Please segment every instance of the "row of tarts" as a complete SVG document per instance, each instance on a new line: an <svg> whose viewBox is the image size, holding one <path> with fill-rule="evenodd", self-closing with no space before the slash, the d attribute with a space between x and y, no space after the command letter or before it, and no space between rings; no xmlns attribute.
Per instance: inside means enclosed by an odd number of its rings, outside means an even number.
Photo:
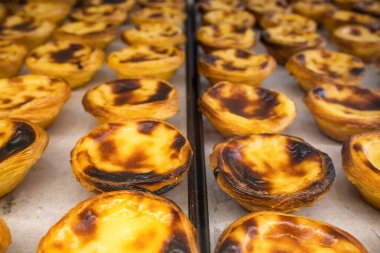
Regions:
<svg viewBox="0 0 380 253"><path fill-rule="evenodd" d="M175 59L180 49L147 46L141 51L132 46L127 48L122 56L114 54L114 63L123 65L119 69L119 76L128 78L106 83L89 90L83 100L84 107L101 122L110 122L101 125L79 140L71 154L71 160L74 174L83 186L95 193L116 191L99 195L81 203L51 229L41 242L38 252L92 252L98 250L117 252L171 252L176 251L197 252L194 229L180 209L169 201L146 192L163 193L180 183L188 168L192 153L189 143L179 129L161 120L172 117L178 110L178 95L175 87L166 81L183 62L177 61L160 61L157 55L168 55ZM267 89L232 83L244 83L256 86L274 70L276 63L270 55L259 56L247 50L232 48L217 50L206 48L210 53L201 58L200 69L215 85L205 92L200 102L201 110L225 137L241 136L216 145L211 158L211 165L220 187L249 211L270 210L289 212L317 201L330 187L335 176L333 165L328 155L314 148L299 138L273 134L282 132L293 121L296 114L294 103L283 94ZM16 180L6 185L4 191L8 191L15 187L42 152L47 143L47 133L38 126L47 127L58 113L68 96L54 107L60 97L76 85L67 76L55 77L40 75L29 75L3 80L4 91L12 91L3 98L10 109L17 112L17 120L2 119L3 138L2 161L9 166L26 167L14 173ZM315 253L319 247L332 249L336 252L367 252L354 237L330 225L299 217L269 212L257 212L246 216L229 227L221 237L216 252L238 252L243 247L249 252L268 252L279 249L278 240L267 238L276 234L292 232L293 239L281 245L289 250L304 247L302 243L311 244ZM330 51L316 49L305 51L295 59L299 62L298 68L292 68L308 83L303 70L305 66L314 81L316 71L323 83L316 93L312 88L308 94L320 96L316 101L338 112L356 115L361 113L375 115L379 99L377 93L359 88L331 84L330 76L322 73L318 67L322 65L325 72L333 72L344 77L362 77L364 67L360 60ZM373 136L368 134L350 138L346 145L348 168L367 170L369 163L376 169L376 141L372 142ZM50 97L50 102L34 119L20 120L24 116L31 117L36 109L35 98L30 94L39 94L37 98ZM70 62L72 57L82 53L72 53L72 46L83 43L70 40L69 45L52 51ZM360 189L373 205L378 205L377 194L370 184L364 184ZM343 62L343 68L329 69L324 66L336 61ZM266 231L262 230L268 223L289 224L285 227L275 226ZM76 58L74 63L82 74L87 68ZM151 119L135 119L122 122L115 122L119 119L142 117ZM360 132L367 132L368 128L352 124ZM56 87L61 87L53 97L48 96L50 92L56 91ZM204 6L215 4L221 1L209 1ZM274 171L255 171L269 167ZM20 113L19 106L30 110ZM202 59L209 65L202 69ZM270 160L274 153L280 159ZM44 55L46 50L41 50L37 55ZM364 172L357 172L358 176L364 176ZM159 73L152 71L156 68L161 69ZM248 81L261 79L254 84ZM375 170L372 179L377 179ZM4 117L15 117L10 113ZM21 161L11 159L23 157ZM349 129L345 134L350 135Z"/></svg>

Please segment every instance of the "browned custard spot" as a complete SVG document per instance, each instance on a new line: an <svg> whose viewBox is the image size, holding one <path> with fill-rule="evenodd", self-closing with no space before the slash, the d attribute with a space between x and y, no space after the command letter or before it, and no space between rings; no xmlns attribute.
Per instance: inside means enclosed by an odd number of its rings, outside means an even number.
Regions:
<svg viewBox="0 0 380 253"><path fill-rule="evenodd" d="M93 240L96 235L96 226L97 216L95 212L93 210L89 209L85 209L79 213L77 223L73 224L73 228L72 228L74 233L85 241L88 241Z"/></svg>

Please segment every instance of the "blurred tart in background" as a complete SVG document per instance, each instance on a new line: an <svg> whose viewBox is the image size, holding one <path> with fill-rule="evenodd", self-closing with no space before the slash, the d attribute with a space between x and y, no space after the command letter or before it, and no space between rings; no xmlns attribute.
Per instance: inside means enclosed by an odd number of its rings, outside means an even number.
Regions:
<svg viewBox="0 0 380 253"><path fill-rule="evenodd" d="M311 19L319 23L323 23L324 18L329 15L330 15L335 11L336 7L332 4L328 2L322 2L324 1L319 2L307 1L298 1L292 4L292 8L293 12Z"/></svg>
<svg viewBox="0 0 380 253"><path fill-rule="evenodd" d="M82 8L75 10L71 13L71 18L78 21L93 22L113 23L119 25L123 24L127 19L128 14L125 10L114 5L110 4L103 4L105 5L86 6Z"/></svg>
<svg viewBox="0 0 380 253"><path fill-rule="evenodd" d="M240 27L245 27L249 28L254 26L255 22L255 18L253 15L246 11L238 11L234 10L232 11L214 10L216 11L211 11L206 13L203 17L203 21L204 25L217 25L223 23L225 23Z"/></svg>
<svg viewBox="0 0 380 253"><path fill-rule="evenodd" d="M280 26L289 27L291 27L295 29L301 29L311 31L316 31L317 27L317 23L313 20L302 16L297 14L280 12L269 12L271 13L267 13L261 18L260 22L260 26L264 29Z"/></svg>
<svg viewBox="0 0 380 253"><path fill-rule="evenodd" d="M175 25L182 25L186 18L186 14L182 11L177 9L171 8L165 7L167 8L143 8L132 12L131 17L131 22L138 25L140 24L149 23L169 23Z"/></svg>
<svg viewBox="0 0 380 253"><path fill-rule="evenodd" d="M10 40L4 40L0 39L0 78L6 78L16 76L19 72L23 65L26 56L28 52L26 48L22 44L16 43Z"/></svg>
<svg viewBox="0 0 380 253"><path fill-rule="evenodd" d="M336 10L336 11L329 15L325 17L324 22L323 21L325 28L331 32L332 32L337 28L344 25L361 25L366 27L372 30L372 31L376 31L380 29L380 20L377 19L371 16L354 12L350 11L342 10Z"/></svg>
<svg viewBox="0 0 380 253"><path fill-rule="evenodd" d="M21 6L21 8L15 14L20 15L30 16L37 20L41 22L46 20L56 24L61 24L66 18L69 14L71 10L71 6L67 3L60 1L62 2L30 2L26 4Z"/></svg>

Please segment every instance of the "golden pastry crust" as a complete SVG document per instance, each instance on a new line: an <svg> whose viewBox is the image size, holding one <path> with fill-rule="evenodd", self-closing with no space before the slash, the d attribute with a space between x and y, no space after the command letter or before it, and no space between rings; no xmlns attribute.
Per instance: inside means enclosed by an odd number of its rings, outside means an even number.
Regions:
<svg viewBox="0 0 380 253"><path fill-rule="evenodd" d="M380 18L380 2L378 1L367 1L369 2L364 1L356 4L353 9L354 11L369 15L373 16L374 17Z"/></svg>
<svg viewBox="0 0 380 253"><path fill-rule="evenodd" d="M78 21L93 22L113 23L119 25L123 23L127 20L127 16L128 16L127 12L123 9L111 4L102 4L104 5L88 6L84 7L76 10L71 13L71 18Z"/></svg>
<svg viewBox="0 0 380 253"><path fill-rule="evenodd" d="M255 17L251 14L249 12L243 11L238 11L234 10L232 11L214 10L216 11L211 11L206 13L203 17L203 23L206 25L216 25L222 23L227 23L236 26L241 27L245 27L249 28L254 26L255 22Z"/></svg>
<svg viewBox="0 0 380 253"><path fill-rule="evenodd" d="M193 226L181 209L172 201L152 194L136 191L119 191L95 196L78 204L65 215L58 223L54 225L42 239L38 248L37 253L59 252L72 253L93 251L119 253L127 252L131 253L160 252L177 252L198 253L196 238L196 232Z"/></svg>
<svg viewBox="0 0 380 253"><path fill-rule="evenodd" d="M30 3L62 3L62 0L27 0L29 4ZM65 0L64 3L70 5L70 6L74 6L77 2L77 0Z"/></svg>
<svg viewBox="0 0 380 253"><path fill-rule="evenodd" d="M18 119L0 118L0 151L1 149L0 157L1 161L0 168L0 198L16 188L28 173L31 167L35 164L42 154L48 143L48 135L42 128L32 123Z"/></svg>
<svg viewBox="0 0 380 253"><path fill-rule="evenodd" d="M292 8L293 12L306 17L314 20L319 23L322 23L325 17L332 14L336 9L334 5L330 3L326 2L321 2L303 1L299 1L292 4Z"/></svg>
<svg viewBox="0 0 380 253"><path fill-rule="evenodd" d="M247 7L247 9L253 13L257 19L257 20L261 20L261 19L265 13L272 12L280 12L287 11L288 7L288 4L286 0L245 0Z"/></svg>
<svg viewBox="0 0 380 253"><path fill-rule="evenodd" d="M143 8L139 10L132 12L131 17L131 22L138 25L140 24L149 23L169 23L175 25L182 25L186 18L186 14L182 11L177 9L171 8L165 7L167 8Z"/></svg>
<svg viewBox="0 0 380 253"><path fill-rule="evenodd" d="M101 49L105 49L116 37L118 33L118 26L112 23L96 22L87 22L79 21L77 22L72 22L64 25L57 29L54 34L54 38L59 41L62 40L76 42L80 43L84 43L92 47L95 47Z"/></svg>
<svg viewBox="0 0 380 253"><path fill-rule="evenodd" d="M356 135L349 137L344 141L342 151L342 160L343 168L348 178L356 187L360 192L365 200L374 207L380 210L380 191L378 186L380 183L380 162L379 158L380 146L380 131L373 132Z"/></svg>
<svg viewBox="0 0 380 253"><path fill-rule="evenodd" d="M375 61L380 55L380 33L378 34L373 32L369 29L363 26L357 25L349 25L345 26L341 26L334 30L333 37L335 43L340 51L356 56L367 62Z"/></svg>
<svg viewBox="0 0 380 253"><path fill-rule="evenodd" d="M0 118L14 118L26 120L38 125L43 128L47 128L52 123L59 113L61 109L70 97L71 91L69 84L64 80L59 78L40 75L35 75L32 74L15 77L10 79L0 79L0 90L3 90L0 94Z"/></svg>
<svg viewBox="0 0 380 253"><path fill-rule="evenodd" d="M178 98L178 90L168 82L157 79L146 79L121 79L108 82L100 85L89 90L85 95L83 99L83 105L86 111L95 116L99 122L113 122L127 119L146 118L160 119L164 120L172 117L179 111Z"/></svg>
<svg viewBox="0 0 380 253"><path fill-rule="evenodd" d="M332 84L320 86L309 91L304 100L305 103L311 112L316 122L322 131L329 137L335 140L342 141L349 136L372 131L379 129L380 125L380 93L365 89L353 86L331 85Z"/></svg>
<svg viewBox="0 0 380 253"><path fill-rule="evenodd" d="M199 6L202 11L206 12L219 10L226 11L240 11L244 10L245 5L240 1L236 0L204 0L199 3Z"/></svg>
<svg viewBox="0 0 380 253"><path fill-rule="evenodd" d="M144 189L158 194L162 194L172 189L181 183L189 168L191 162L192 152L191 146L185 136L175 127L163 121L151 119L137 119L114 123L106 123L96 128L79 140L71 153L71 162L74 174L79 182L87 189L92 192L96 193L126 189Z"/></svg>
<svg viewBox="0 0 380 253"><path fill-rule="evenodd" d="M332 32L337 28L344 25L360 25L365 26L374 31L379 30L380 28L380 21L375 18L368 15L356 13L356 12L349 11L343 10L338 10L333 13L325 17L324 22L323 22L326 28L331 32Z"/></svg>
<svg viewBox="0 0 380 253"><path fill-rule="evenodd" d="M239 49L226 49L215 51L209 54L204 54L199 61L199 72L207 78L212 85L222 81L228 81L234 83L243 83L254 86L258 86L270 75L276 70L276 62L269 54L257 54L251 51Z"/></svg>
<svg viewBox="0 0 380 253"><path fill-rule="evenodd" d="M297 53L290 58L286 64L286 67L290 74L294 76L303 90L308 91L318 86L322 85L335 84L356 86L360 86L364 77L365 65L361 60L356 57L346 54L333 51L318 49L314 49Z"/></svg>
<svg viewBox="0 0 380 253"><path fill-rule="evenodd" d="M311 31L316 31L317 27L317 23L311 19L302 16L297 14L280 12L269 12L271 13L267 13L261 18L260 22L260 26L264 29L280 26L289 27L293 27L296 29L301 29Z"/></svg>
<svg viewBox="0 0 380 253"><path fill-rule="evenodd" d="M21 15L30 16L40 22L46 20L56 24L61 24L71 11L71 7L69 4L62 2L36 2L34 3L28 3L24 5L17 11L17 15Z"/></svg>
<svg viewBox="0 0 380 253"><path fill-rule="evenodd" d="M297 114L294 102L283 94L275 91L262 88L255 88L247 85L225 82L221 82L207 90L202 96L199 102L200 109L215 127L224 137L241 136L246 136L251 134L266 133L280 133L286 129L294 120Z"/></svg>
<svg viewBox="0 0 380 253"><path fill-rule="evenodd" d="M210 52L214 50L223 49L233 48L238 49L248 49L254 46L256 41L256 36L254 32L251 28L241 27L235 26L230 24L226 24L222 23L217 25L207 26L202 26L196 31L196 36L203 48L206 52Z"/></svg>
<svg viewBox="0 0 380 253"><path fill-rule="evenodd" d="M9 229L7 225L4 221L4 220L0 218L0 253L6 253L6 252L8 248L11 244L11 234Z"/></svg>
<svg viewBox="0 0 380 253"><path fill-rule="evenodd" d="M280 27L269 28L262 32L260 39L266 48L269 54L270 54L276 59L277 63L283 65L294 54L298 52L310 49L317 48L325 48L326 42L318 33L294 28L290 27L286 27L278 26Z"/></svg>
<svg viewBox="0 0 380 253"><path fill-rule="evenodd" d="M261 211L249 214L236 221L225 230L219 238L214 253L235 252L253 253L256 252L264 253L285 252L324 252L339 253L343 252L348 253L369 253L358 240L348 233L340 229L329 224L308 218L281 213Z"/></svg>
<svg viewBox="0 0 380 253"><path fill-rule="evenodd" d="M125 43L129 45L147 45L164 47L165 46L178 46L184 44L186 41L186 37L182 31L178 26L167 23L147 23L145 24L137 25L134 27L129 28L122 34L122 38Z"/></svg>
<svg viewBox="0 0 380 253"><path fill-rule="evenodd" d="M100 49L96 49L82 43L66 41L52 41L33 50L26 60L26 65L32 73L50 75L65 78L73 89L83 86L93 77L95 73L102 65L104 58L104 54Z"/></svg>
<svg viewBox="0 0 380 253"><path fill-rule="evenodd" d="M46 42L54 30L56 25L48 21L38 21L34 18L27 16L15 15L7 17L5 21L0 25L0 39L11 40L15 42L23 45L30 50Z"/></svg>
<svg viewBox="0 0 380 253"><path fill-rule="evenodd" d="M335 171L331 158L326 154L313 147L300 138L282 135L263 134L232 138L215 146L210 157L210 166L219 186L224 191L248 211L271 210L286 212L291 212L306 206L311 206L323 196L330 189L335 177Z"/></svg>
<svg viewBox="0 0 380 253"><path fill-rule="evenodd" d="M106 4L110 4L115 6L120 9L123 9L127 12L131 10L135 7L136 3L136 0L85 0L84 3L85 6L98 6Z"/></svg>
<svg viewBox="0 0 380 253"><path fill-rule="evenodd" d="M183 10L185 9L186 3L184 0L138 0L138 2L141 6L151 8L159 8L159 9L163 8L167 8L167 7L176 9Z"/></svg>
<svg viewBox="0 0 380 253"><path fill-rule="evenodd" d="M128 78L151 77L160 79L169 80L174 75L176 71L184 62L184 52L176 47L158 47L152 46L139 45L127 47L121 50L112 52L108 58L108 66L115 71L120 78Z"/></svg>
<svg viewBox="0 0 380 253"><path fill-rule="evenodd" d="M28 52L26 48L22 45L9 40L4 40L0 39L0 78L5 78L12 77L18 74L24 62L26 56Z"/></svg>

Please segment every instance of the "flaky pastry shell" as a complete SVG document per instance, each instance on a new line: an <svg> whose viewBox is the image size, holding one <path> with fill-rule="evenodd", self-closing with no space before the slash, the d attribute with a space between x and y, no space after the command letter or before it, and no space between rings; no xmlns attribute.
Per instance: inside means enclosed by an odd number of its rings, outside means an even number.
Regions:
<svg viewBox="0 0 380 253"><path fill-rule="evenodd" d="M352 135L378 130L380 126L380 93L366 89L354 86L332 85L331 84L317 87L308 92L304 100L305 103L311 112L320 129L329 137L338 141L342 141Z"/></svg>
<svg viewBox="0 0 380 253"><path fill-rule="evenodd" d="M317 23L313 20L297 14L282 12L270 12L263 15L263 16L260 21L260 24L261 28L265 29L278 26L293 27L296 29L302 29L310 31L316 31L317 27Z"/></svg>
<svg viewBox="0 0 380 253"><path fill-rule="evenodd" d="M332 14L334 12L336 8L333 4L326 2L301 1L298 1L292 4L292 8L293 12L311 19L319 23L322 23L325 17Z"/></svg>
<svg viewBox="0 0 380 253"><path fill-rule="evenodd" d="M6 118L4 117L23 119L38 125L43 128L49 127L59 113L61 109L70 97L71 91L69 84L64 80L60 78L41 75L36 75L30 74L7 79L0 79L0 90L2 91L0 94L0 118Z"/></svg>
<svg viewBox="0 0 380 253"><path fill-rule="evenodd" d="M66 41L51 41L33 50L26 60L26 64L31 73L48 75L60 77L68 81L72 89L82 87L90 81L102 64L104 59L104 54L102 50L94 48L82 43Z"/></svg>
<svg viewBox="0 0 380 253"><path fill-rule="evenodd" d="M48 136L45 130L34 124L23 120L6 118L0 118L0 151L1 149L0 158L1 161L0 166L0 198L16 188L28 173L31 167L35 164L42 154L48 143Z"/></svg>
<svg viewBox="0 0 380 253"><path fill-rule="evenodd" d="M6 252L12 241L11 238L11 234L9 229L7 225L4 220L0 218L0 253L6 253Z"/></svg>
<svg viewBox="0 0 380 253"><path fill-rule="evenodd" d="M259 134L241 137L236 137L215 145L210 158L210 166L218 184L222 190L248 211L269 210L285 212L291 212L306 206L312 205L328 192L335 178L335 170L331 158L326 154L313 147L300 138L291 136L267 134Z"/></svg>
<svg viewBox="0 0 380 253"><path fill-rule="evenodd" d="M140 24L149 23L169 23L175 25L182 25L186 18L186 14L181 10L165 7L167 8L143 8L132 12L131 17L131 22L138 25Z"/></svg>
<svg viewBox="0 0 380 253"><path fill-rule="evenodd" d="M160 79L169 80L175 73L178 68L183 64L185 55L183 51L175 47L160 47L140 45L131 46L111 53L108 58L108 66L115 71L120 78L128 78L151 77Z"/></svg>
<svg viewBox="0 0 380 253"><path fill-rule="evenodd" d="M285 95L275 91L262 88L255 88L247 85L225 82L220 82L203 93L199 102L200 109L203 113L224 137L243 136L260 133L280 133L286 129L294 120L297 114L294 102Z"/></svg>
<svg viewBox="0 0 380 253"><path fill-rule="evenodd" d="M183 32L178 26L168 23L147 23L145 24L137 25L134 27L129 28L122 33L122 38L125 43L129 45L144 45L159 46L163 47L168 46L178 46L184 44L186 41L186 37Z"/></svg>
<svg viewBox="0 0 380 253"><path fill-rule="evenodd" d="M269 12L282 12L287 11L288 7L288 4L286 0L245 0L247 8L250 11L254 14L258 21L263 17L263 15Z"/></svg>
<svg viewBox="0 0 380 253"><path fill-rule="evenodd" d="M26 56L28 52L26 46L25 48L22 44L16 43L10 40L4 40L0 39L0 78L6 78L16 76L19 72L23 65Z"/></svg>
<svg viewBox="0 0 380 253"><path fill-rule="evenodd" d="M276 62L269 54L257 54L251 51L239 49L226 49L224 50L218 50L202 56L199 61L199 70L200 74L205 76L209 81L213 85L219 82L226 81L234 83L244 83L253 86L258 86L270 75L276 70Z"/></svg>
<svg viewBox="0 0 380 253"><path fill-rule="evenodd" d="M332 225L319 221L304 217L280 213L263 211L248 214L231 224L222 234L219 238L214 253L237 252L251 253L258 252L263 253L286 252L320 252L343 253L368 253L364 246L358 240L348 233Z"/></svg>
<svg viewBox="0 0 380 253"><path fill-rule="evenodd" d="M361 25L366 27L374 31L380 29L380 21L377 19L371 16L354 12L345 10L336 10L335 12L325 17L324 22L323 22L325 27L331 32L332 32L337 28L344 25Z"/></svg>
<svg viewBox="0 0 380 253"><path fill-rule="evenodd" d="M290 74L296 78L300 86L304 91L308 91L318 86L322 85L335 84L356 86L360 86L364 77L365 65L359 58L343 53L328 50L316 49L306 50L293 55L286 63L286 67Z"/></svg>
<svg viewBox="0 0 380 253"><path fill-rule="evenodd" d="M236 48L237 49L248 49L254 46L256 41L256 36L254 31L250 28L234 26L235 25L221 23L216 25L206 26L202 26L198 29L196 33L196 37L205 51L209 52L220 49Z"/></svg>
<svg viewBox="0 0 380 253"><path fill-rule="evenodd" d="M74 174L78 181L87 189L92 192L97 193L127 189L134 189L147 190L158 194L162 194L172 189L181 183L189 168L191 162L192 152L190 144L184 135L175 127L163 121L151 119L137 119L103 124L93 130L79 140L71 153L71 162Z"/></svg>
<svg viewBox="0 0 380 253"><path fill-rule="evenodd" d="M111 4L103 4L105 5L86 6L82 8L76 10L72 12L70 17L75 20L79 21L92 22L96 22L113 23L119 25L123 24L126 20L128 15L126 11L123 9Z"/></svg>
<svg viewBox="0 0 380 253"><path fill-rule="evenodd" d="M121 79L108 82L95 87L87 91L83 99L83 105L86 111L90 113L97 118L99 122L110 122L121 121L126 119L147 118L160 119L164 120L172 117L179 111L178 98L178 90L168 82L163 80L155 79L141 78L139 79Z"/></svg>
<svg viewBox="0 0 380 253"><path fill-rule="evenodd" d="M78 204L50 229L40 242L37 253L67 253L90 252L131 253L154 252L174 252L199 253L196 240L196 232L192 224L181 209L173 202L165 198L148 193L137 191L118 191L95 196Z"/></svg>
<svg viewBox="0 0 380 253"><path fill-rule="evenodd" d="M216 11L211 11L206 13L202 18L204 24L207 25L216 25L222 23L227 23L236 26L241 27L245 27L249 28L254 26L255 22L256 21L254 16L248 12L246 11L238 11L234 10L232 11L214 10Z"/></svg>
<svg viewBox="0 0 380 253"><path fill-rule="evenodd" d="M61 24L71 11L71 6L64 2L29 2L21 7L17 12L18 15L23 15L30 16L41 22L42 21L46 20L56 24Z"/></svg>
<svg viewBox="0 0 380 253"><path fill-rule="evenodd" d="M77 22L72 22L64 25L57 29L54 34L54 38L59 41L62 40L76 42L80 43L84 43L92 47L95 47L101 49L105 49L116 37L118 33L118 25L112 24L114 23L94 22L79 21Z"/></svg>
<svg viewBox="0 0 380 253"><path fill-rule="evenodd" d="M135 7L136 3L136 0L84 0L84 5L87 6L98 6L106 4L109 4L113 5L118 8L121 9L125 10L127 12L131 10Z"/></svg>

